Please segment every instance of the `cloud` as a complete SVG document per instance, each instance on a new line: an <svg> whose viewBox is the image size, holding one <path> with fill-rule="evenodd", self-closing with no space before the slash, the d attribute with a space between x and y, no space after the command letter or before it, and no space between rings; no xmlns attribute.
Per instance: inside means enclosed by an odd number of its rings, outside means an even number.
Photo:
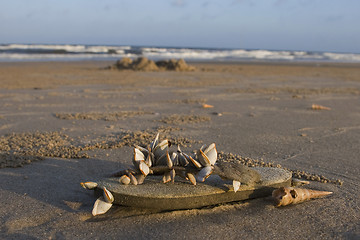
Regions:
<svg viewBox="0 0 360 240"><path fill-rule="evenodd" d="M273 5L276 6L281 6L286 4L287 2L287 0L276 0Z"/></svg>
<svg viewBox="0 0 360 240"><path fill-rule="evenodd" d="M252 0L233 0L231 4L231 5L244 4L251 6L255 6L257 4Z"/></svg>
<svg viewBox="0 0 360 240"><path fill-rule="evenodd" d="M172 6L179 7L184 7L186 4L184 0L175 0L171 2Z"/></svg>
<svg viewBox="0 0 360 240"><path fill-rule="evenodd" d="M327 16L325 19L326 22L330 22L330 23L342 21L344 18L344 16L340 15L329 15L331 16Z"/></svg>

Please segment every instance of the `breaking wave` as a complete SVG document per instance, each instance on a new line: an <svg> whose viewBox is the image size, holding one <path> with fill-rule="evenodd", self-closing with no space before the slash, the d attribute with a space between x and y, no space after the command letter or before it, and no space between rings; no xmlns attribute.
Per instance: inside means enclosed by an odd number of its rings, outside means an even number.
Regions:
<svg viewBox="0 0 360 240"><path fill-rule="evenodd" d="M58 45L36 44L2 44L0 47L0 61L6 62L17 61L60 61L93 60L112 60L127 57L133 58L143 56L156 60L161 59L175 58L177 59L182 58L188 61L239 61L243 60L250 61L300 61L305 62L314 61L337 62L360 62L360 54L356 53L313 52L309 51L286 51L264 50L242 49L226 49L204 48L187 48L165 47L149 47L127 46L93 45Z"/></svg>

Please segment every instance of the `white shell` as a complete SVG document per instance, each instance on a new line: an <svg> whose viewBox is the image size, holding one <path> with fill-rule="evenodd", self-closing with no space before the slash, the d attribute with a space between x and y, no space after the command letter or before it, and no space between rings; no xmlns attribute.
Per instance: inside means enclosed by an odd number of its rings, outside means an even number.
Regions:
<svg viewBox="0 0 360 240"><path fill-rule="evenodd" d="M204 151L207 146L206 144L205 144L201 146L200 149L200 150Z"/></svg>
<svg viewBox="0 0 360 240"><path fill-rule="evenodd" d="M136 145L135 144L135 148L139 149L144 155L149 153L149 150L143 147Z"/></svg>
<svg viewBox="0 0 360 240"><path fill-rule="evenodd" d="M130 184L130 180L131 181L129 177L126 175L124 175L120 177L119 182L125 185L126 185Z"/></svg>
<svg viewBox="0 0 360 240"><path fill-rule="evenodd" d="M91 190L97 187L99 185L95 182L82 182L80 183L82 187L86 189Z"/></svg>
<svg viewBox="0 0 360 240"><path fill-rule="evenodd" d="M112 203L114 200L114 198L111 192L104 187L103 190L103 196L105 201L109 203Z"/></svg>
<svg viewBox="0 0 360 240"><path fill-rule="evenodd" d="M166 151L166 153L161 156L156 163L156 165L165 165L169 167L170 168L174 167L173 166L173 163L169 155L168 151Z"/></svg>
<svg viewBox="0 0 360 240"><path fill-rule="evenodd" d="M213 170L214 169L210 166L206 166L208 167L203 167L196 175L196 177L197 181L202 182L204 182L206 178L210 176Z"/></svg>
<svg viewBox="0 0 360 240"><path fill-rule="evenodd" d="M184 155L181 150L179 144L177 149L178 155L178 160L179 166L186 166L190 163L189 162Z"/></svg>
<svg viewBox="0 0 360 240"><path fill-rule="evenodd" d="M145 162L149 167L151 167L153 163L154 155L152 152L148 152L150 153L148 154L146 159Z"/></svg>
<svg viewBox="0 0 360 240"><path fill-rule="evenodd" d="M207 166L211 166L210 160L208 158L201 149L200 149L197 154L198 156L199 161L201 164L201 165L206 167Z"/></svg>
<svg viewBox="0 0 360 240"><path fill-rule="evenodd" d="M173 152L170 157L171 161L172 161L174 166L178 166L180 165L179 158L178 154L175 152Z"/></svg>
<svg viewBox="0 0 360 240"><path fill-rule="evenodd" d="M145 156L144 155L139 149L135 148L134 149L134 164L136 165L140 162L138 161L143 161L145 160Z"/></svg>
<svg viewBox="0 0 360 240"><path fill-rule="evenodd" d="M165 139L156 146L155 147L153 151L154 154L156 158L160 157L168 150L168 146L169 144L167 139Z"/></svg>
<svg viewBox="0 0 360 240"><path fill-rule="evenodd" d="M111 207L112 205L112 203L105 202L103 197L100 197L95 201L94 206L92 211L92 215L94 216L106 213Z"/></svg>
<svg viewBox="0 0 360 240"><path fill-rule="evenodd" d="M167 150L166 155L166 159L167 161L166 162L168 167L171 168L173 167L173 161L172 161L168 152Z"/></svg>
<svg viewBox="0 0 360 240"><path fill-rule="evenodd" d="M174 183L176 174L176 172L173 168L170 172L171 182Z"/></svg>
<svg viewBox="0 0 360 240"><path fill-rule="evenodd" d="M171 177L170 170L169 172L165 172L163 176L163 182L166 183L170 182L171 181Z"/></svg>
<svg viewBox="0 0 360 240"><path fill-rule="evenodd" d="M233 184L234 192L237 192L240 187L241 183L239 181L233 180Z"/></svg>
<svg viewBox="0 0 360 240"><path fill-rule="evenodd" d="M151 149L147 149L143 147L136 145L135 144L135 149L136 149L140 150L143 154L144 156L145 162L150 168L152 164L152 161L153 153L151 153ZM136 154L134 149L134 161L137 161L142 159L141 153L140 155L137 151ZM138 154L137 156L135 155Z"/></svg>
<svg viewBox="0 0 360 240"><path fill-rule="evenodd" d="M200 169L201 167L202 169L202 165L197 161L190 156L184 153L183 154L188 161L192 163L195 167Z"/></svg>
<svg viewBox="0 0 360 240"><path fill-rule="evenodd" d="M199 150L200 154L198 157L199 157L199 160L204 166L213 165L216 163L217 159L217 152L215 143L212 143L204 150L201 149ZM204 164L209 164L207 165Z"/></svg>
<svg viewBox="0 0 360 240"><path fill-rule="evenodd" d="M146 176L145 176L141 174L139 174L139 176L138 174L136 178L137 180L138 185L139 184L143 184L144 181Z"/></svg>
<svg viewBox="0 0 360 240"><path fill-rule="evenodd" d="M186 175L190 182L194 185L196 185L196 180L195 176L191 173L187 172L189 173L186 173Z"/></svg>
<svg viewBox="0 0 360 240"><path fill-rule="evenodd" d="M179 155L178 153L178 158L179 166L183 166L184 167L188 165L189 163L189 162L181 152Z"/></svg>
<svg viewBox="0 0 360 240"><path fill-rule="evenodd" d="M297 178L292 178L291 185L292 186L294 187L299 186L306 185L310 184L310 182L305 180L295 179Z"/></svg>
<svg viewBox="0 0 360 240"><path fill-rule="evenodd" d="M133 174L129 173L128 175L130 179L130 181L133 185L137 185L138 184L137 180Z"/></svg>
<svg viewBox="0 0 360 240"><path fill-rule="evenodd" d="M159 139L159 134L158 132L153 142L151 142L150 146L151 150L154 150L157 145L158 145Z"/></svg>
<svg viewBox="0 0 360 240"><path fill-rule="evenodd" d="M144 176L147 176L149 174L150 170L148 166L145 162L146 161L140 161L139 165L139 169Z"/></svg>

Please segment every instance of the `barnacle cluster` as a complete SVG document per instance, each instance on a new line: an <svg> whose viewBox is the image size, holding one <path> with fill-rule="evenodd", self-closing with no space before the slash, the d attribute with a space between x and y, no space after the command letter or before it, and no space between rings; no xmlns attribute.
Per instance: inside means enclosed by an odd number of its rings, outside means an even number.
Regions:
<svg viewBox="0 0 360 240"><path fill-rule="evenodd" d="M170 151L169 148L171 144L167 139L160 141L158 133L150 145L145 147L135 145L133 152L134 152L133 161L133 168L122 170L113 174L114 177L120 177L119 181L123 184L133 184L135 185L143 183L145 178L150 174L163 175L163 183L174 182L176 175L188 180L195 186L197 182L203 182L206 178L210 176L213 171L217 158L217 152L215 143L213 143L208 146L204 145L193 154L187 154L181 150L178 145L177 151Z"/></svg>
<svg viewBox="0 0 360 240"><path fill-rule="evenodd" d="M197 181L202 182L208 177L210 176L214 169L214 165L217 159L217 151L214 142L208 146L204 145L192 155L184 153L178 145L177 151L170 152L169 149L171 143L166 139L160 142L158 133L153 141L146 147L135 145L134 150L133 163L133 167L129 169L119 171L113 174L114 177L119 177L119 182L126 185L131 184L137 185L143 183L146 177L151 174L163 174L163 183L174 182L176 174L177 175L189 180L195 186ZM112 206L114 198L111 192L103 186L103 196L99 197L95 202L92 212L93 216L106 213ZM86 189L94 189L99 185L94 182L82 182L81 185ZM236 184L235 192L239 188L240 182L234 181Z"/></svg>

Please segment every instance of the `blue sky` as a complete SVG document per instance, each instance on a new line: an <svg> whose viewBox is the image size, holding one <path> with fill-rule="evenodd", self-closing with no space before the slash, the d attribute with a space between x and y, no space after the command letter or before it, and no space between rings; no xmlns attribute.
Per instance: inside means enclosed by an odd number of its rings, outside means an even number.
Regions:
<svg viewBox="0 0 360 240"><path fill-rule="evenodd" d="M348 52L355 52L360 53L360 0L151 0L21 0L0 0L0 43L95 44L196 47L245 48L255 49L298 50Z"/></svg>

